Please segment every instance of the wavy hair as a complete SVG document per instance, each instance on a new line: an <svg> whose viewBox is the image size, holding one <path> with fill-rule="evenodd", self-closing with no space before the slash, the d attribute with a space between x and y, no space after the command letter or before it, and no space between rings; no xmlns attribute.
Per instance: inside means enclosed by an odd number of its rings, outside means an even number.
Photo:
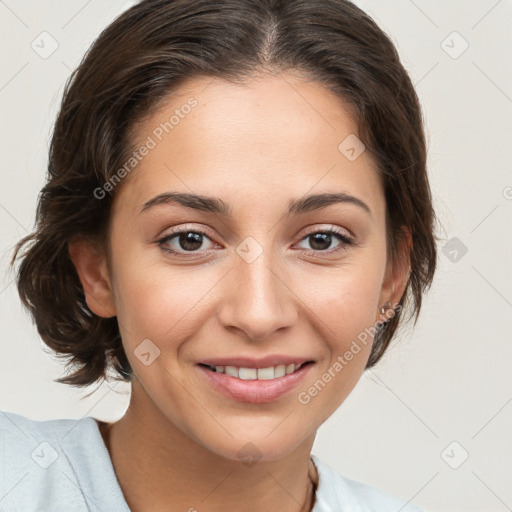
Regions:
<svg viewBox="0 0 512 512"><path fill-rule="evenodd" d="M133 150L131 130L189 78L208 76L242 83L263 72L297 71L332 90L349 106L357 123L360 138L377 162L386 201L386 235L388 255L399 264L399 246L403 238L402 225L413 235L409 253L410 272L406 288L393 317L377 330L366 368L374 366L383 355L402 321L404 312L409 310L416 325L424 292L430 287L436 267L435 218L426 167L426 146L421 108L417 95L392 41L365 12L346 0L143 0L118 16L96 39L67 81L52 134L46 183L39 194L34 231L17 243L10 266L20 259L16 282L21 301L32 316L44 343L67 361L73 372L55 381L76 386L86 386L106 377L111 368L115 379L129 381L135 376L123 348L117 318L103 318L93 314L86 304L84 291L69 254L68 243L77 236L105 242L114 191L101 198L93 192L110 180Z"/></svg>

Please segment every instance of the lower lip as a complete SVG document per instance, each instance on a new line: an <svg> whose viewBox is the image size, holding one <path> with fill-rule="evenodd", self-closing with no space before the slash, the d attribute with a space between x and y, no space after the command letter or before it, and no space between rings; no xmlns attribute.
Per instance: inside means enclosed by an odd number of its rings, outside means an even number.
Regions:
<svg viewBox="0 0 512 512"><path fill-rule="evenodd" d="M212 386L219 392L228 397L238 401L252 403L265 403L274 401L285 395L301 383L314 363L309 363L304 365L295 372L285 376L269 380L244 380L222 373L212 371L205 367L200 365L196 365Z"/></svg>

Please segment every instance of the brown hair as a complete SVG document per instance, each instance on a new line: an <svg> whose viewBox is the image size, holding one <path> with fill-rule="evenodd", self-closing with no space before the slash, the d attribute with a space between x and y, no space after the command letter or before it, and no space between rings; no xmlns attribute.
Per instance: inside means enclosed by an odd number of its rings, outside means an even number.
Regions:
<svg viewBox="0 0 512 512"><path fill-rule="evenodd" d="M102 318L92 313L86 304L84 292L67 247L73 237L86 237L105 243L113 194L98 198L94 191L108 182L134 149L130 131L186 80L207 75L233 81L249 80L261 71L295 70L326 86L344 100L354 112L360 138L377 161L386 200L387 252L398 263L398 245L403 238L401 227L406 226L413 237L409 254L411 273L395 315L377 332L366 368L374 366L383 355L399 325L404 308L409 305L417 323L423 292L430 287L436 267L435 217L426 169L426 149L421 110L415 90L392 42L367 14L346 0L143 0L115 19L94 42L66 84L50 147L47 181L40 194L37 208L35 231L17 242L11 264L21 258L16 281L21 300L33 317L42 340L75 370L72 374L55 381L83 387L106 377L109 370L115 369L114 378L129 381L134 375L122 346L117 318ZM27 242L32 242L22 255L17 254Z"/></svg>

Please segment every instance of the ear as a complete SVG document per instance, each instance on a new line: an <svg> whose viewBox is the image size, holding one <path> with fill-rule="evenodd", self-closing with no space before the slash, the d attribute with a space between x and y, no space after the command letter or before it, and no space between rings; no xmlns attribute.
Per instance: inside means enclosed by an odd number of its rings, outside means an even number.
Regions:
<svg viewBox="0 0 512 512"><path fill-rule="evenodd" d="M402 226L403 235L398 240L398 245L397 250L398 256L398 260L393 262L391 257L388 257L387 265L384 279L382 284L378 307L378 320L382 320L382 314L379 309L389 302L394 306L398 304L404 293L410 274L410 251L412 247L412 237L410 231L404 226Z"/></svg>
<svg viewBox="0 0 512 512"><path fill-rule="evenodd" d="M83 238L75 238L68 243L68 248L71 259L75 267L84 290L86 302L91 311L101 317L107 318L116 316L116 312L107 263L107 258L99 244Z"/></svg>

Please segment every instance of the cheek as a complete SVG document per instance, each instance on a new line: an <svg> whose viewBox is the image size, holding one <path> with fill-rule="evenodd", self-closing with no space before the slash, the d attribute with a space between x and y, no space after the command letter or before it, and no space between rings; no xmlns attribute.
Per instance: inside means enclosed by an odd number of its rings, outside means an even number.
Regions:
<svg viewBox="0 0 512 512"><path fill-rule="evenodd" d="M313 272L308 272L306 279L302 281L301 290L297 294L303 298L309 310L317 316L320 323L325 326L327 339L331 339L334 346L341 348L351 338L359 333L364 328L374 324L377 318L379 297L381 289L382 275L381 265L370 261L354 261L346 264L336 269L324 270L317 269Z"/></svg>
<svg viewBox="0 0 512 512"><path fill-rule="evenodd" d="M128 337L126 341L131 344L146 338L157 340L183 339L193 334L194 329L197 329L198 315L203 313L208 302L208 296L218 279L205 269L191 271L192 267L168 265L162 257L157 264L146 262L142 263L142 258L126 254L117 268L116 293L116 304L120 326Z"/></svg>
<svg viewBox="0 0 512 512"><path fill-rule="evenodd" d="M308 305L309 316L306 321L314 325L315 337L318 341L320 350L325 354L319 369L321 383L311 393L306 389L306 399L312 399L318 391L319 397L315 399L318 414L329 414L345 400L359 380L364 370L372 348L374 328L378 315L378 304L382 280L383 264L379 258L363 258L347 263L326 275L326 270L316 270L314 274L309 273L300 292L304 298L304 303Z"/></svg>
<svg viewBox="0 0 512 512"><path fill-rule="evenodd" d="M350 394L363 374L372 347L373 335L372 327L376 319L376 310L379 293L379 273L372 274L367 266L364 273L354 265L337 272L331 279L320 279L321 286L310 288L308 304L310 312L307 322L314 324L314 337L318 342L318 349L324 356L320 362L318 370L298 392L297 397L305 424L313 418L316 425L322 424L341 405Z"/></svg>

